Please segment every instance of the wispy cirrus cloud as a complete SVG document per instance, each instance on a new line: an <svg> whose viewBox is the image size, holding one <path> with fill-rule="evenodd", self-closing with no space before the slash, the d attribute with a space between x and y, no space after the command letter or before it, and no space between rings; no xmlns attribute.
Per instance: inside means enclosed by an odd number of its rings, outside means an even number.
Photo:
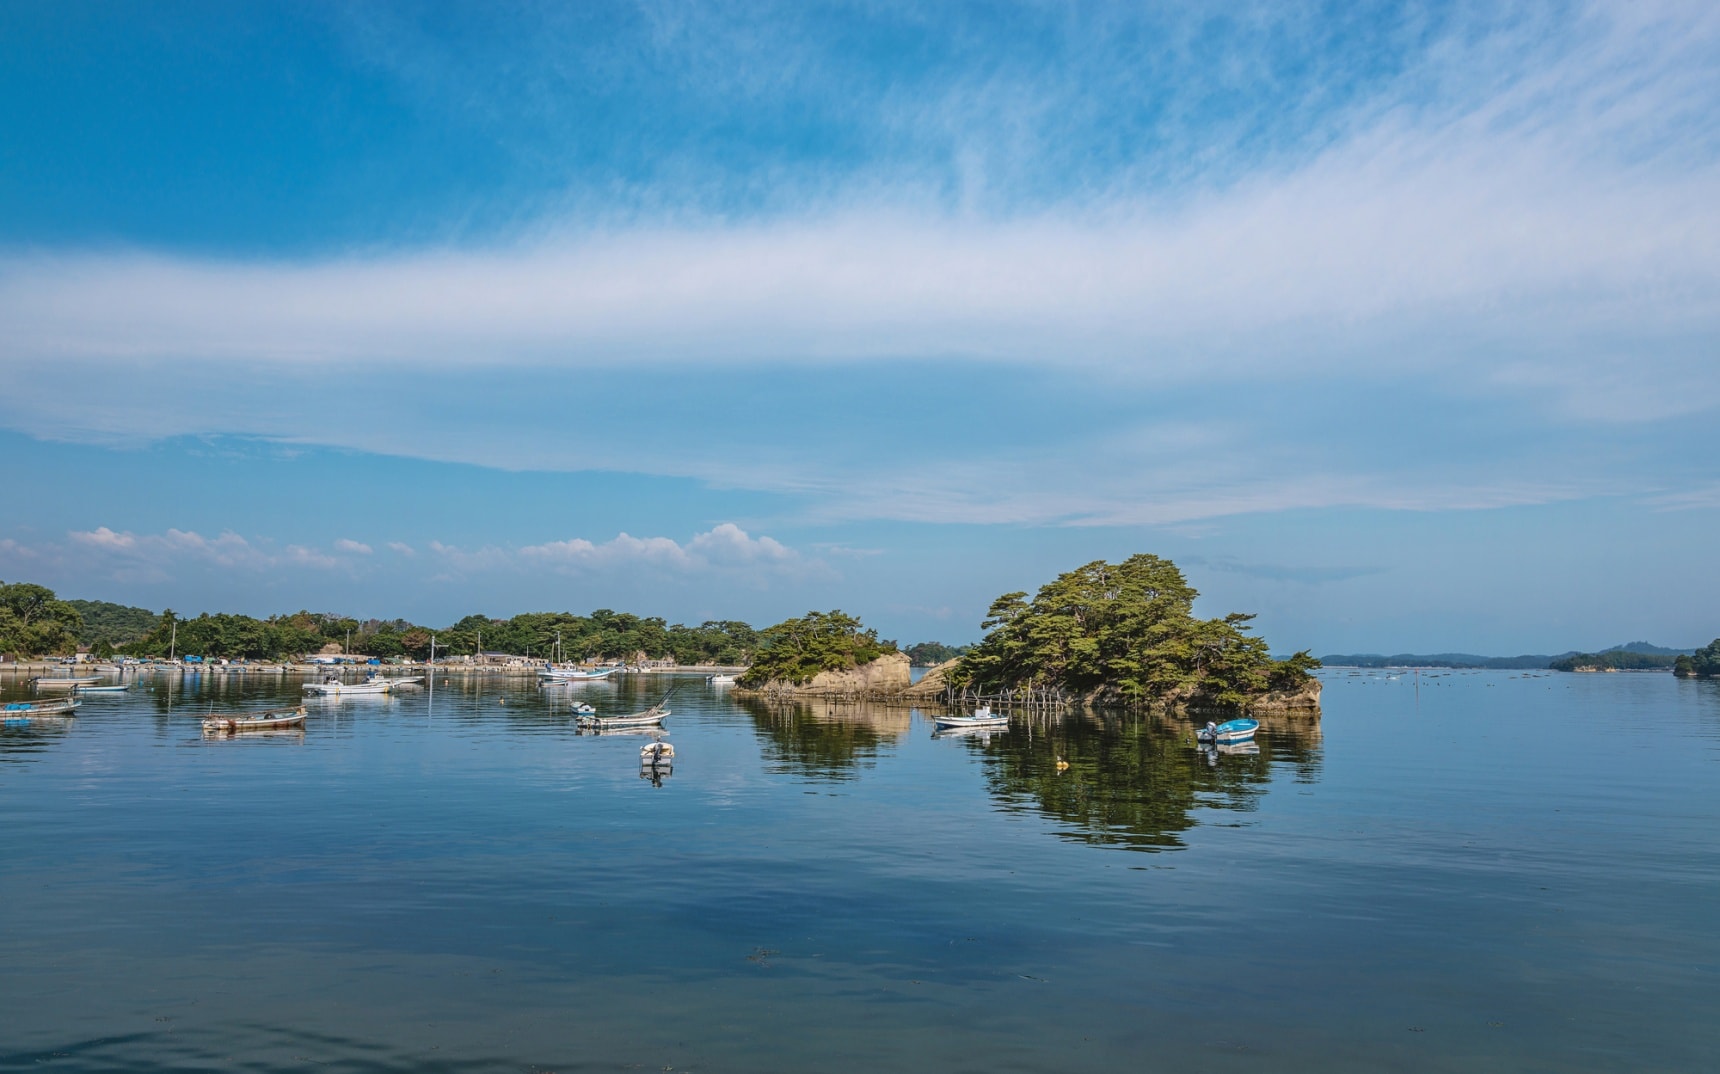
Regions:
<svg viewBox="0 0 1720 1074"><path fill-rule="evenodd" d="M1613 450L1620 430L1700 422L1720 408L1720 62L1720 14L1691 5L1519 5L1346 20L1324 7L1260 4L1226 10L1214 46L1205 19L1162 19L1102 5L1052 20L1021 6L986 32L1035 46L960 54L960 18L869 7L842 34L786 9L763 30L754 11L689 13L647 4L630 23L645 71L586 49L586 16L531 15L522 37L485 29L471 50L453 49L384 13L355 18L353 48L415 92L492 125L526 112L544 129L582 120L566 101L666 79L692 100L723 99L736 115L791 99L872 147L849 162L748 158L750 180L789 191L784 197L700 196L698 184L653 170L599 185L507 232L452 244L376 244L354 254L213 257L161 251L17 251L0 260L0 353L12 374L0 423L49 437L90 438L240 432L487 466L645 471L807 498L806 518L1157 525L1236 513L1353 506L1453 511L1606 494L1665 467L1665 459ZM719 407L686 413L686 439L564 435L564 415L502 387L549 376L751 377L778 412L830 405L837 422L888 433L914 366L963 367L977 383L1026 372L1090 385L1093 397L1183 392L1178 416L1059 413L1064 434L1021 449L986 427L981 450L944 440L858 453L829 429L811 429L791 450L742 442ZM1241 403L1292 414L1322 395L1352 394L1358 407L1440 394L1449 414L1420 422L1417 461L1387 463L1405 429L1224 422ZM844 43L906 20L951 53L930 75L851 70ZM381 379L409 368L435 421L314 397L329 369ZM66 368L113 380L195 372L207 394L194 401L66 398ZM782 394L778 370L844 379L841 401ZM1034 420L1042 395L1024 388L979 413ZM473 383L488 379L499 420L470 415ZM1498 397L1481 436L1447 434ZM563 548L562 566L620 553ZM482 65L518 53L524 75ZM1490 444L1482 466L1464 441Z"/></svg>
<svg viewBox="0 0 1720 1074"><path fill-rule="evenodd" d="M0 307L12 362L242 362L257 369L361 361L447 368L696 366L862 362L907 357L1150 370L1156 378L1201 381L1417 369L1572 395L1576 412L1610 413L1608 382L1649 367L1695 381L1694 390L1651 392L1641 376L1620 413L1641 421L1720 404L1706 344L1720 327L1720 149L1710 106L1720 101L1720 17L1684 8L1587 8L1549 45L1540 39L1558 20L1511 19L1472 42L1464 25L1359 100L1328 106L1302 152L1259 159L1233 177L1168 198L1124 177L1000 210L970 213L858 178L849 194L817 206L697 218L631 216L576 228L552 219L524 238L483 245L304 259L213 259L154 253L24 254L0 262ZM1056 68L1030 66L1023 91ZM1051 86L1077 98L1092 85Z"/></svg>

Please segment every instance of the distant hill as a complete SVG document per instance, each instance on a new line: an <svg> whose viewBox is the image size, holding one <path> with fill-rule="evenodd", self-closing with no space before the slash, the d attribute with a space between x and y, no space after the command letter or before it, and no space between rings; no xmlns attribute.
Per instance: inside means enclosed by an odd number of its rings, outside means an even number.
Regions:
<svg viewBox="0 0 1720 1074"><path fill-rule="evenodd" d="M1575 657L1584 657L1597 666L1616 666L1622 668L1671 667L1677 656L1693 654L1694 650L1664 648L1640 640L1591 652L1573 650L1557 654L1529 654L1506 657L1494 657L1463 653L1417 654L1337 654L1320 657L1322 664L1329 666L1364 667L1426 667L1512 670L1529 669L1542 670ZM1615 653L1651 657L1664 657L1664 664L1658 660L1632 660L1621 657L1608 659L1605 655Z"/></svg>
<svg viewBox="0 0 1720 1074"><path fill-rule="evenodd" d="M1673 652L1646 652L1624 648L1615 649L1592 654L1577 654L1556 659L1548 665L1552 670L1563 671L1624 670L1658 670L1671 669L1679 657L1687 654Z"/></svg>
<svg viewBox="0 0 1720 1074"><path fill-rule="evenodd" d="M68 600L67 603L77 609L83 620L83 627L77 639L80 643L93 646L105 641L110 645L117 646L137 640L149 634L159 621L157 614L146 609L102 601Z"/></svg>

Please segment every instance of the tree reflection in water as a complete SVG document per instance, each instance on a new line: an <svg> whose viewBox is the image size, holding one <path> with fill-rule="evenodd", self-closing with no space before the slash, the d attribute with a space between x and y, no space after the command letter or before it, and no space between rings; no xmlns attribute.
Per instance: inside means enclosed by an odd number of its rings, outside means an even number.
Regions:
<svg viewBox="0 0 1720 1074"><path fill-rule="evenodd" d="M1203 808L1248 812L1255 810L1277 766L1280 775L1288 765L1299 783L1317 782L1320 762L1318 722L1290 720L1263 721L1258 753L1211 754L1194 746L1190 722L1166 717L1071 715L1016 719L1007 734L967 743L984 758L989 789L1007 811L1035 811L1063 824L1059 836L1092 844L1147 851L1182 848L1180 833L1198 824L1193 811ZM1059 758L1069 763L1066 769L1057 768Z"/></svg>
<svg viewBox="0 0 1720 1074"><path fill-rule="evenodd" d="M982 763L987 788L1004 811L1038 813L1058 822L1058 835L1091 844L1149 851L1182 848L1181 834L1199 823L1196 810L1253 811L1275 775L1310 784L1320 778L1319 721L1286 717L1263 717L1257 753L1203 751L1193 740L1194 723L1170 716L1069 713L1056 716L1016 716L1006 732L993 735L963 735L947 741L949 748L970 750ZM775 702L749 697L737 699L752 720L771 769L820 780L854 780L913 727L913 711L901 706L809 700Z"/></svg>
<svg viewBox="0 0 1720 1074"><path fill-rule="evenodd" d="M792 773L819 780L844 780L856 778L860 769L873 767L881 749L895 744L911 727L911 710L905 707L809 700L781 702L749 697L737 700L753 720L763 745L766 764L775 771Z"/></svg>

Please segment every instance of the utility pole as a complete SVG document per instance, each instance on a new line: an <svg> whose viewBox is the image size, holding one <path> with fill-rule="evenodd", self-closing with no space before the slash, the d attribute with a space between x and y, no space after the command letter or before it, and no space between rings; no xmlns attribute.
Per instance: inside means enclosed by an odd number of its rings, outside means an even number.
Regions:
<svg viewBox="0 0 1720 1074"><path fill-rule="evenodd" d="M176 657L177 620L175 620L171 625L172 631L170 645L170 662Z"/></svg>

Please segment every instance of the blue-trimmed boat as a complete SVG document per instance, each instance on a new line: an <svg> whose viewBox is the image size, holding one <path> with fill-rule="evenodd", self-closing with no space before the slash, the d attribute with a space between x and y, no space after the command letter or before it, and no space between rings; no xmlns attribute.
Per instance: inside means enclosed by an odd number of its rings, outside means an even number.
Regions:
<svg viewBox="0 0 1720 1074"><path fill-rule="evenodd" d="M1246 742L1252 742L1260 722L1251 718L1239 718L1216 724L1210 721L1196 734L1199 742L1220 745L1234 745Z"/></svg>

